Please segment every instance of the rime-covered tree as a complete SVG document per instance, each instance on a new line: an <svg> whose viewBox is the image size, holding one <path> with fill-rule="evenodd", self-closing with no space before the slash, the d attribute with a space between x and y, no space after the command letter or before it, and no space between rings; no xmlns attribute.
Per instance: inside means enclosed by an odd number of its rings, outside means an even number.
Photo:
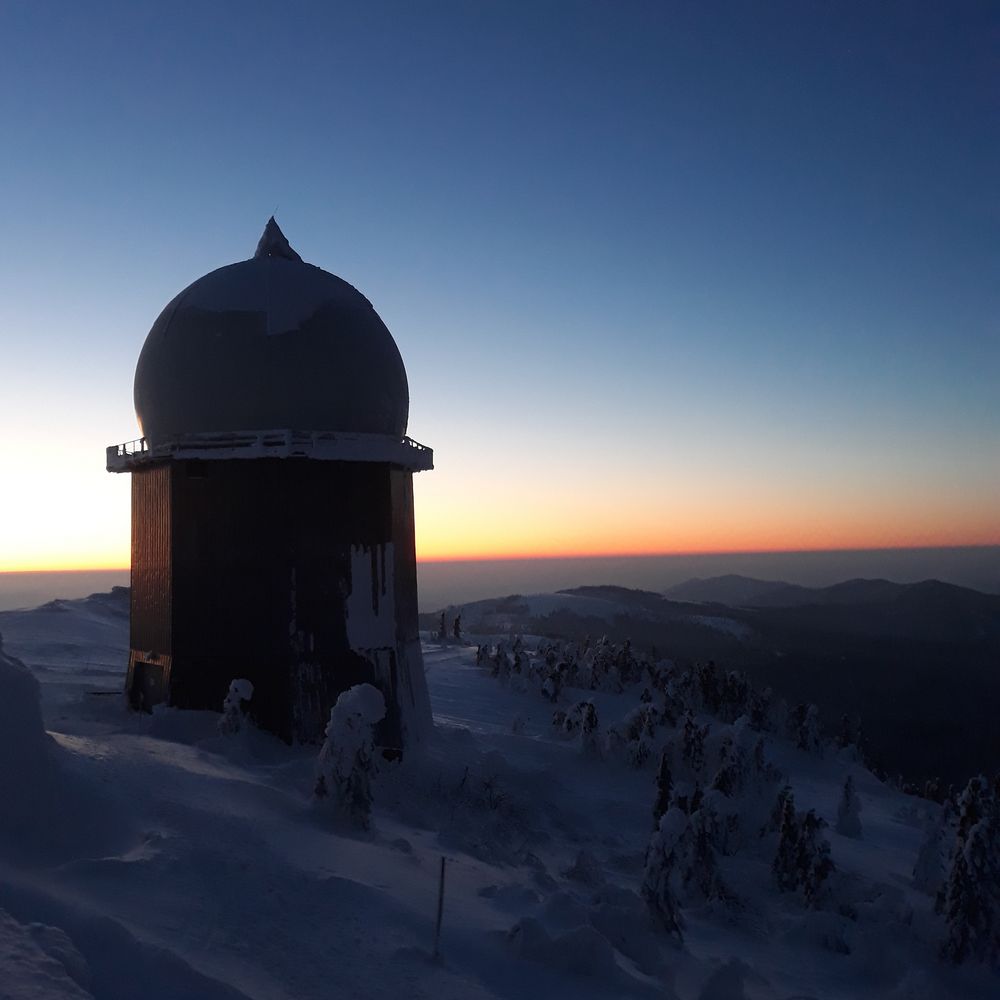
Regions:
<svg viewBox="0 0 1000 1000"><path fill-rule="evenodd" d="M660 820L670 807L673 789L673 782L671 768L671 749L669 745L662 752L656 779L656 794L653 807L653 818L654 828L658 828Z"/></svg>
<svg viewBox="0 0 1000 1000"><path fill-rule="evenodd" d="M825 882L834 869L830 854L829 845L822 833L825 823L811 810L802 815L796 814L793 797L790 792L783 800L779 842L772 869L778 888L785 892L801 889L807 905L816 907L820 903Z"/></svg>
<svg viewBox="0 0 1000 1000"><path fill-rule="evenodd" d="M825 881L834 870L829 844L822 832L827 823L810 810L799 820L798 851L797 867L798 871L798 881L807 905L815 907L821 902Z"/></svg>
<svg viewBox="0 0 1000 1000"><path fill-rule="evenodd" d="M731 797L740 793L744 788L748 775L747 757L742 747L727 736L723 741L721 749L719 766L710 787L727 797Z"/></svg>
<svg viewBox="0 0 1000 1000"><path fill-rule="evenodd" d="M333 707L317 763L315 794L318 798L334 796L340 811L363 829L369 829L372 804L371 783L377 769L373 727L385 717L385 703L382 693L371 684L359 684L342 693Z"/></svg>
<svg viewBox="0 0 1000 1000"><path fill-rule="evenodd" d="M923 797L931 801L942 803L945 792L943 783L940 777L935 777L925 781L923 792Z"/></svg>
<svg viewBox="0 0 1000 1000"><path fill-rule="evenodd" d="M944 958L957 964L971 958L1000 968L1000 803L983 777L971 779L959 799L959 823L949 871L943 894L943 911L947 926L947 934L940 950Z"/></svg>
<svg viewBox="0 0 1000 1000"><path fill-rule="evenodd" d="M767 687L762 693L751 688L748 694L747 709L751 728L755 731L759 732L771 730L772 726L770 715L773 697L771 688Z"/></svg>
<svg viewBox="0 0 1000 1000"><path fill-rule="evenodd" d="M705 745L705 740L709 726L699 727L689 710L684 720L682 755L684 762L688 764L695 773L700 772L704 765Z"/></svg>
<svg viewBox="0 0 1000 1000"><path fill-rule="evenodd" d="M716 817L711 814L710 808L702 807L692 814L690 821L691 838L681 877L685 891L707 901L729 899L731 895L721 877L713 844L715 836Z"/></svg>
<svg viewBox="0 0 1000 1000"><path fill-rule="evenodd" d="M682 922L674 891L675 872L682 857L688 837L688 819L678 808L669 808L661 818L651 838L647 851L641 894L655 920L672 936L679 942L682 938Z"/></svg>
<svg viewBox="0 0 1000 1000"><path fill-rule="evenodd" d="M779 842L771 870L780 891L793 891L799 886L799 824L796 816L793 793L786 787L784 796L778 796L781 803L781 812L779 828Z"/></svg>
<svg viewBox="0 0 1000 1000"><path fill-rule="evenodd" d="M813 704L805 705L799 704L795 709L796 728L796 744L799 749L812 753L820 752L822 744L819 726L819 715L817 707Z"/></svg>
<svg viewBox="0 0 1000 1000"><path fill-rule="evenodd" d="M843 786L840 800L837 809L837 816L835 827L837 833L851 838L860 839L862 835L862 826L860 817L861 809L861 802L856 790L852 776L848 775Z"/></svg>
<svg viewBox="0 0 1000 1000"><path fill-rule="evenodd" d="M719 714L723 721L731 723L747 712L750 699L751 688L745 675L739 671L728 671L722 681L719 704Z"/></svg>
<svg viewBox="0 0 1000 1000"><path fill-rule="evenodd" d="M792 813L794 817L794 800L791 786L786 784L779 790L767 822L763 826L760 831L760 836L781 831L786 809L786 804L790 799L792 803Z"/></svg>
<svg viewBox="0 0 1000 1000"><path fill-rule="evenodd" d="M596 708L591 701L580 702L581 724L581 742L584 750L591 753L597 752L599 748L599 721Z"/></svg>
<svg viewBox="0 0 1000 1000"><path fill-rule="evenodd" d="M719 714L721 699L721 689L717 670L714 661L710 661L706 664L699 664L695 671L702 704L706 711L714 716Z"/></svg>
<svg viewBox="0 0 1000 1000"><path fill-rule="evenodd" d="M248 679L241 678L231 681L223 706L222 715L218 725L221 734L227 736L234 736L245 728L245 704L252 699L254 686Z"/></svg>
<svg viewBox="0 0 1000 1000"><path fill-rule="evenodd" d="M546 697L553 703L557 702L561 693L564 681L564 671L560 670L559 665L555 665L548 668L541 688L542 694Z"/></svg>
<svg viewBox="0 0 1000 1000"><path fill-rule="evenodd" d="M846 713L841 716L835 740L836 744L839 749L845 749L851 746L858 746L858 734L859 728Z"/></svg>

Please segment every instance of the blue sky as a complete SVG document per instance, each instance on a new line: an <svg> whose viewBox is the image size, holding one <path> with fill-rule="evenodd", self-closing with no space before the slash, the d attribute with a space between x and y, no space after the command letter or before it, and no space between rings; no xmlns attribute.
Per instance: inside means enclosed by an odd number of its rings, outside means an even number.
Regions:
<svg viewBox="0 0 1000 1000"><path fill-rule="evenodd" d="M1000 337L997 330L998 12L994 4L377 3L363 4L8 4L0 8L0 116L5 132L0 174L5 200L0 305L3 356L2 447L19 487L0 499L0 568L127 559L128 482L102 473L103 446L136 436L130 381L141 343L160 307L199 274L248 255L272 211L302 257L348 279L369 296L398 341L411 379L411 434L437 448L438 469L418 479L418 540L425 555L982 542L1000 540Z"/></svg>

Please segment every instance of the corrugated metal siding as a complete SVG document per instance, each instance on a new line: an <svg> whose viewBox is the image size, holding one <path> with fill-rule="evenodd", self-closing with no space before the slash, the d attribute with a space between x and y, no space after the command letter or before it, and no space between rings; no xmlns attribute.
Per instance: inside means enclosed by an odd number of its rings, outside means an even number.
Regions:
<svg viewBox="0 0 1000 1000"><path fill-rule="evenodd" d="M171 651L171 512L170 463L135 470L132 474L131 587L131 647L133 651L169 656Z"/></svg>
<svg viewBox="0 0 1000 1000"><path fill-rule="evenodd" d="M144 680L155 698L163 691L177 707L219 709L231 679L246 676L256 685L251 708L259 724L287 739L320 740L338 693L362 680L377 684L387 696L389 710L378 737L387 746L401 746L403 723L397 702L425 705L427 699L419 653L411 473L376 464L265 459L256 461L170 462L135 470L132 477L132 649L129 684ZM384 562L387 542L394 542L395 636L384 649L352 650L346 628L346 596L352 591L352 554L359 546ZM371 579L385 579L389 567L380 564Z"/></svg>

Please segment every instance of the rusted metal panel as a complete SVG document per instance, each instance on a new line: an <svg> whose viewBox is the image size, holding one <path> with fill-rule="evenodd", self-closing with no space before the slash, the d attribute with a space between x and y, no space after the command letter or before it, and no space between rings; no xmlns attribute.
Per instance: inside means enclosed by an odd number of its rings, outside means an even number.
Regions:
<svg viewBox="0 0 1000 1000"><path fill-rule="evenodd" d="M172 650L171 633L172 611L171 562L171 469L169 463L136 470L132 476L131 578L130 613L130 657L128 687L130 694L134 689L134 671L136 662L157 662L165 664L164 688L169 679L169 663Z"/></svg>

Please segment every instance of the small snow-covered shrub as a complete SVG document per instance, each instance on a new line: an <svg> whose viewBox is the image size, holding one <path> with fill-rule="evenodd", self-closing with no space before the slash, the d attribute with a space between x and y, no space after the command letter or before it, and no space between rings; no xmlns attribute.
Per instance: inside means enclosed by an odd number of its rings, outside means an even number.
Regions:
<svg viewBox="0 0 1000 1000"><path fill-rule="evenodd" d="M227 736L234 736L244 728L244 703L250 701L253 695L254 688L252 682L246 679L234 679L230 684L229 689L223 704L222 717L219 721L218 727L221 734Z"/></svg>
<svg viewBox="0 0 1000 1000"><path fill-rule="evenodd" d="M385 717L385 702L382 693L371 684L359 684L341 694L332 710L317 764L316 796L322 798L333 794L341 811L354 822L367 830L370 825L372 801L371 782L377 770L374 740L374 726Z"/></svg>
<svg viewBox="0 0 1000 1000"><path fill-rule="evenodd" d="M860 839L862 835L862 826L860 817L861 809L861 802L854 785L853 779L850 775L846 778L838 806L835 827L837 833L855 839Z"/></svg>

